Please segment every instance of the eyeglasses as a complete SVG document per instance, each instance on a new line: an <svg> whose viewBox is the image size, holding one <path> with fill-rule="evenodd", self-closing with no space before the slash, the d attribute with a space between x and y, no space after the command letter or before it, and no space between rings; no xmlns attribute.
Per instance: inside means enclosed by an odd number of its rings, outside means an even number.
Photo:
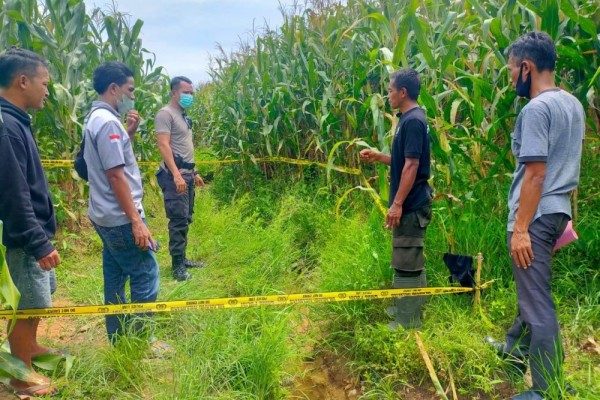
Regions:
<svg viewBox="0 0 600 400"><path fill-rule="evenodd" d="M192 124L193 122L191 118L187 116L186 112L182 113L182 116L186 123L189 129L192 129Z"/></svg>

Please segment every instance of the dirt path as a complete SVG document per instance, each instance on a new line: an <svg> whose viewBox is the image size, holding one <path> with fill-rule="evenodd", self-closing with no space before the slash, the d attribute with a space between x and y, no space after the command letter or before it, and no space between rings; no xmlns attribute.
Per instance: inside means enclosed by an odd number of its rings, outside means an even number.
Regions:
<svg viewBox="0 0 600 400"><path fill-rule="evenodd" d="M308 399L355 400L359 398L362 391L355 379L350 377L344 360L331 354L320 354L314 361L306 362L302 367L302 377L296 380L290 399Z"/></svg>

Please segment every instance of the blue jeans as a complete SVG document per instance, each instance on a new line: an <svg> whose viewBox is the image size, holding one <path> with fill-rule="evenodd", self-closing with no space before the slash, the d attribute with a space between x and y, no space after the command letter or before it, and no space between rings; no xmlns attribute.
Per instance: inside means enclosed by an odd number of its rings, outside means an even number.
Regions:
<svg viewBox="0 0 600 400"><path fill-rule="evenodd" d="M126 281L130 280L130 298L132 303L154 302L157 297L159 285L159 271L154 252L147 250L142 250L135 245L131 223L114 227L104 227L93 224L103 243L103 268L105 304L113 304L126 303L125 287ZM114 315L106 316L106 326L109 339L114 345L119 336L126 334L139 334L144 333L147 319L141 318L153 315L146 313L144 314Z"/></svg>

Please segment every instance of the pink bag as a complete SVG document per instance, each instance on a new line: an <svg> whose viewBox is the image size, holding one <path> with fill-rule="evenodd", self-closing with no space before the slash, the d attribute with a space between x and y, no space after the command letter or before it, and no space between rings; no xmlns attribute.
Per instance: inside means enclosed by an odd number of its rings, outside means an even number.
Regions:
<svg viewBox="0 0 600 400"><path fill-rule="evenodd" d="M578 235L577 234L573 228L572 221L569 221L562 235L558 238L554 248L553 250L555 251L564 246L578 239Z"/></svg>

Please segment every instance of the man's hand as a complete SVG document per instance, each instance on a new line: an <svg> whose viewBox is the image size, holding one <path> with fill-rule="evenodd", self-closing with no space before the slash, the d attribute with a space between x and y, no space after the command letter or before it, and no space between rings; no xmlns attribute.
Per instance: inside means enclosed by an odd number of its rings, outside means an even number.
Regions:
<svg viewBox="0 0 600 400"><path fill-rule="evenodd" d="M374 150L370 149L363 149L359 154L360 159L362 162L371 163L377 161L380 153Z"/></svg>
<svg viewBox="0 0 600 400"><path fill-rule="evenodd" d="M181 174L178 170L177 172L174 176L174 181L176 188L176 192L178 193L182 193L186 191L187 189L187 185Z"/></svg>
<svg viewBox="0 0 600 400"><path fill-rule="evenodd" d="M61 263L61 260L59 254L55 249L54 251L38 260L37 261L42 269L48 271L55 267Z"/></svg>
<svg viewBox="0 0 600 400"><path fill-rule="evenodd" d="M393 203L391 207L388 211L388 213L386 217L386 223L385 225L386 229L392 229L400 224L400 218L401 220L403 210L401 206L395 203Z"/></svg>
<svg viewBox="0 0 600 400"><path fill-rule="evenodd" d="M140 118L139 114L136 110L132 110L128 112L126 121L127 131L129 135L130 136L134 135L137 130L138 127L140 122Z"/></svg>
<svg viewBox="0 0 600 400"><path fill-rule="evenodd" d="M143 250L148 250L149 243L154 247L154 240L153 240L150 232L147 227L141 219L139 219L132 223L132 232L134 237L135 245L139 248Z"/></svg>
<svg viewBox="0 0 600 400"><path fill-rule="evenodd" d="M534 255L532 250L530 236L527 231L514 231L511 240L511 255L518 269L522 267L526 269L531 266L531 263L534 258Z"/></svg>
<svg viewBox="0 0 600 400"><path fill-rule="evenodd" d="M202 178L199 174L197 174L194 176L195 186L198 187L204 187L205 184Z"/></svg>

